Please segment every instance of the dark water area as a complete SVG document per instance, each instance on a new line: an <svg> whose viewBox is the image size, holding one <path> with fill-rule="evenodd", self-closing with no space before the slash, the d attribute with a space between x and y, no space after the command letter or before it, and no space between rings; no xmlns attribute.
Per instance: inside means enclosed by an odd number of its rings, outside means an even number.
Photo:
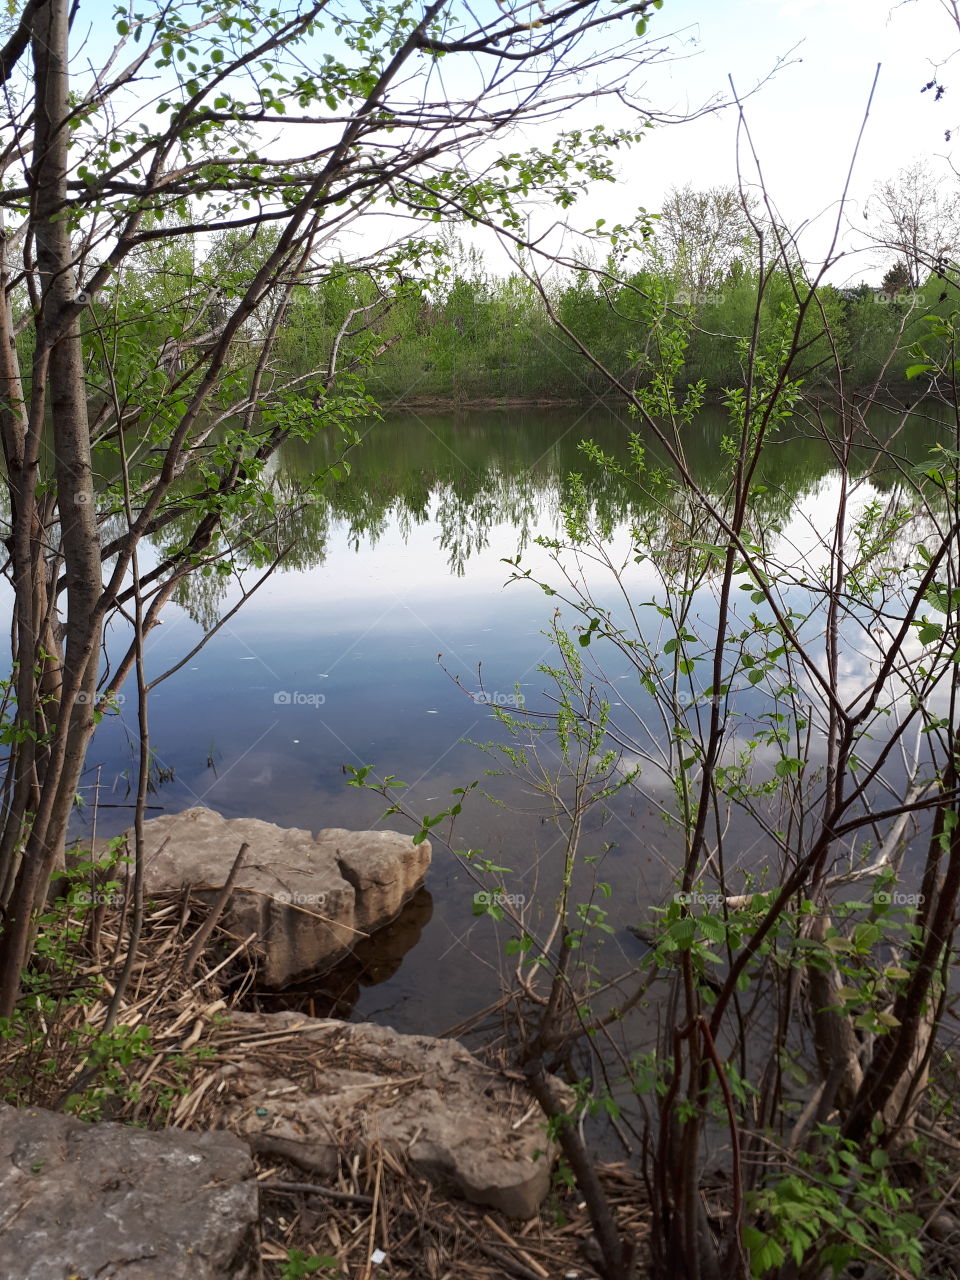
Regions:
<svg viewBox="0 0 960 1280"><path fill-rule="evenodd" d="M655 518L633 485L594 466L578 447L585 436L611 457L626 459L633 420L607 409L396 416L370 425L346 475L294 518L297 546L286 562L220 631L152 694L150 724L155 780L151 816L196 805L314 831L328 827L414 829L399 815L384 819L384 799L347 785L346 767L369 765L408 784L403 803L418 815L447 809L454 789L477 781L494 799L471 796L449 837L454 850L476 849L511 872L505 880L534 924L549 915L556 893L564 840L542 801L517 779L485 775L493 764L474 743L507 739L490 703L549 711L549 681L540 669L556 657L548 631L559 602L529 581L509 583L509 560L522 551L524 568L557 576L536 536L558 535L569 474L580 473L595 518L608 528L610 545L627 540L630 523ZM428 883L384 935L363 944L347 964L288 995L296 1007L389 1023L401 1030L439 1034L495 1000L517 964L503 949L515 928L474 914L474 893L490 885L473 881L462 858L436 838ZM670 779L653 777L644 790L625 789L588 820L582 851L595 859L574 887L595 898L594 879L608 883L608 935L597 960L608 975L637 966L646 948L629 930L672 892L681 841L657 810L669 797ZM836 505L834 459L828 444L797 424L769 452L759 502L770 528L804 548ZM125 704L98 727L76 833L87 834L95 787L99 778L98 835L121 831L131 820L137 746L135 705L129 690ZM153 678L182 660L239 597L231 579L201 579L147 640L148 677ZM689 466L707 492L723 482L725 416L707 412L683 442ZM278 460L274 485L288 496L335 457L333 442L290 445ZM624 659L604 653L614 716L649 717L653 704ZM893 449L907 462L920 462L943 432L935 414L919 416L894 437ZM650 599L657 585L648 569L627 557L623 580L633 600ZM880 494L897 482L895 467L873 474L869 491ZM880 444L865 439L856 456L860 468L873 464ZM765 850L744 830L744 857L762 865ZM593 595L618 609L614 586L596 579ZM701 622L709 628L712 600L707 589L697 603ZM764 694L757 690L740 708L761 716ZM657 465L657 449L648 443L648 466Z"/></svg>

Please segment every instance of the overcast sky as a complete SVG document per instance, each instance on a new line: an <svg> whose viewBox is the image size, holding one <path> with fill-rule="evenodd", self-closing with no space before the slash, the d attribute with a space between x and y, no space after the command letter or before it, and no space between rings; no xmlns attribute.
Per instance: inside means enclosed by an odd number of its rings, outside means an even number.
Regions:
<svg viewBox="0 0 960 1280"><path fill-rule="evenodd" d="M791 60L746 103L747 117L769 190L789 226L818 219L803 244L808 261L823 253L827 226L833 220L878 63L879 80L851 188L848 221L860 226L874 181L890 176L919 156L929 157L933 166L954 182L944 158L952 152L944 132L960 124L960 57L947 61L960 46L960 35L941 0L909 0L898 4L880 0L667 0L650 25L650 34L678 30L685 58L651 70L646 91L655 108L680 111L698 108L713 92L729 91L728 74L743 95L785 56ZM636 203L654 211L667 188L690 180L696 188L736 181L736 118L730 110L697 121L654 130L633 153L617 189L599 190L583 211L624 214ZM832 278L873 278L875 255L852 256ZM936 73L947 89L940 101L922 88ZM749 158L744 155L745 178L756 180Z"/></svg>

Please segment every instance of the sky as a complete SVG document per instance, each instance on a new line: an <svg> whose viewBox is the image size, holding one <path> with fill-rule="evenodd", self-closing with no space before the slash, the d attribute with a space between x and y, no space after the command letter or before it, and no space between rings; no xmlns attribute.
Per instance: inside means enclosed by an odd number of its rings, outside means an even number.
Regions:
<svg viewBox="0 0 960 1280"><path fill-rule="evenodd" d="M947 61L960 47L960 35L942 0L666 0L648 28L653 37L675 31L681 58L649 70L646 93L656 110L693 112L717 93L730 93L729 76L743 97L784 58L787 64L745 102L746 118L768 190L788 227L811 224L802 244L809 262L824 253L879 64L879 77L851 184L845 244L851 255L831 277L875 278L877 254L856 254L873 185L922 156L952 183L945 131L960 125L960 57ZM689 182L698 188L737 180L737 118L728 109L691 122L657 128L633 152L616 189L597 191L580 209L580 219L597 211L608 219L639 204L654 211L668 189ZM939 102L921 88L938 73L946 91ZM748 184L756 181L756 170L744 146L741 169Z"/></svg>
<svg viewBox="0 0 960 1280"><path fill-rule="evenodd" d="M637 86L656 113L694 113L719 95L730 98L730 77L745 103L746 117L768 191L784 223L793 230L808 226L799 246L807 262L816 262L825 252L878 65L879 77L854 173L844 217L846 257L829 276L835 284L880 279L883 256L864 247L864 216L873 186L922 155L952 183L944 132L960 125L960 56L960 32L950 15L951 0L667 0L649 19L648 36L670 44L675 56L647 69ZM737 114L728 108L689 122L655 127L627 154L616 185L602 184L578 204L567 220L576 226L632 220L639 206L655 213L669 188L690 182L698 188L737 182ZM526 134L499 140L496 149L521 149L523 141L543 147L560 128L600 122L613 128L637 125L637 119L607 100L585 102L555 126L534 126ZM92 3L79 22L82 47L74 68L101 57L113 39L113 25L91 23ZM385 232L376 220L346 238L344 249ZM757 183L757 173L745 146L741 145L741 172L746 185ZM489 242L481 241L495 271L508 266L508 259ZM920 89L938 73L946 91L940 101ZM601 31L613 52L628 29L623 25ZM560 216L552 206L533 216L543 227Z"/></svg>

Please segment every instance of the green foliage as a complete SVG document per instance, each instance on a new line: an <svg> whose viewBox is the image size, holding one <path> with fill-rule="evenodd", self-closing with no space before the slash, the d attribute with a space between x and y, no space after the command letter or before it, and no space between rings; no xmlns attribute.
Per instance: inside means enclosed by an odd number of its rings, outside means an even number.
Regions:
<svg viewBox="0 0 960 1280"><path fill-rule="evenodd" d="M299 1280L303 1277L323 1272L331 1275L335 1274L341 1274L339 1262L336 1258L330 1256L308 1255L298 1248L290 1248L288 1252L288 1257L280 1272L281 1280Z"/></svg>
<svg viewBox="0 0 960 1280"><path fill-rule="evenodd" d="M797 1170L748 1195L749 1209L763 1226L743 1228L743 1238L755 1277L775 1276L788 1257L799 1268L826 1270L836 1278L845 1274L850 1263L874 1261L878 1256L900 1267L909 1276L923 1277L924 1248L918 1234L923 1220L910 1210L911 1192L890 1182L887 1154L876 1147L864 1158L855 1144L843 1139L835 1127L820 1124L817 1131L824 1142L823 1165L806 1153L798 1154Z"/></svg>
<svg viewBox="0 0 960 1280"><path fill-rule="evenodd" d="M843 296L828 288L814 295L783 273L772 273L759 296L734 281L730 296L741 301L740 325L757 323L751 338L728 333L739 371L721 391L727 421L716 430L717 470L707 483L693 459L692 425L712 373L696 351L701 331L717 333L725 299L690 301L662 289L657 312L645 315L651 368L635 388L634 404L647 429L618 454L586 440L581 451L591 466L643 496L627 531L592 508L585 464L568 478L561 535L537 539L553 560L553 571L534 576L513 559L514 579L531 579L578 619L571 636L556 635L558 660L543 669L564 684L548 723L572 787L579 757L570 747L603 724L603 737L588 742L592 759L613 745L637 762L631 784L665 824L678 889L639 935L656 974L673 980L659 1052L632 1060L626 1081L657 1114L659 1146L650 1159L650 1185L671 1185L660 1206L667 1235L685 1212L673 1178L716 1123L754 1143L771 1139L767 1182L751 1185L742 1236L756 1276L843 1274L849 1263L886 1259L910 1275L922 1275L922 1246L902 1174L873 1143L892 1144L903 1116L867 1095L874 1132L866 1141L850 1119L860 1086L849 1066L858 1051L871 1066L891 1060L922 1017L937 1015L947 961L942 940L930 940L922 895L907 894L902 908L889 890L898 883L890 850L871 867L871 838L890 841L891 815L912 811L912 786L935 787L953 765L949 724L930 696L956 686L955 507L960 457L949 412L940 439L924 461L897 469L904 485L860 487L853 405L815 434L835 448L843 498L814 557L793 540L790 521L808 516L789 494L770 452L823 417L811 390L850 360ZM917 377L955 386L954 317L923 307L918 320L905 308L893 336L891 360L915 358ZM827 1075L829 1061L845 1089L830 1101L855 1137L812 1125L811 1072ZM906 722L916 751L910 783L881 771ZM848 688L836 657L873 627L879 638ZM957 818L950 795L942 802L930 858L942 860L954 846ZM830 798L824 741L841 761L835 816L822 816ZM575 1014L589 1035L599 1020L589 979ZM751 830L762 853L762 875L739 852ZM700 1231L692 1221L673 1235L674 1259ZM604 675L612 658L634 683L633 695ZM576 308L590 334L589 280L581 281ZM837 887L867 880L872 900L858 902ZM608 721L597 710L613 686L621 709ZM603 915L573 906L570 917L602 925ZM854 303L888 313L893 306L862 295ZM594 577L609 570L614 591L602 595ZM697 1195L701 1179L691 1159L684 1175ZM805 980L811 1028L799 1025ZM826 677L822 650L838 645ZM891 646L898 653L895 671L883 665ZM781 498L769 506L770 474Z"/></svg>
<svg viewBox="0 0 960 1280"><path fill-rule="evenodd" d="M782 357L777 335L792 334L792 320L810 291L780 271L770 273L757 311L757 276L739 257L718 286L695 298L666 273L651 266L614 278L619 261L610 257L603 266L556 279L544 299L523 275L492 276L479 254L450 239L420 246L419 271L410 277L400 268L378 280L342 264L314 286L297 288L278 348L285 366L304 375L353 310L380 307L380 314L360 345L378 353L365 374L368 387L381 400L457 402L501 398L578 400L611 393L608 381L594 360L631 390L655 387L666 363L673 367L678 386L702 386L704 394L717 401L746 376L745 351L756 324L760 346ZM945 288L956 294L954 282L933 276L921 290L891 295L865 286L843 292L821 286L798 332L789 377L812 388L829 386L836 357L840 357L850 386L903 385L912 361L915 377L923 363L911 353L926 332L921 316L943 313ZM592 355L591 361L552 322L549 310ZM675 345L682 335L683 359L675 362Z"/></svg>

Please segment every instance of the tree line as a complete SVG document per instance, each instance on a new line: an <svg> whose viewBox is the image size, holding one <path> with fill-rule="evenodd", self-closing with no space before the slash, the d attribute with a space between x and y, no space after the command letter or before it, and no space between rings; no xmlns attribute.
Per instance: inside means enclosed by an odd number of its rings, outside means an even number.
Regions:
<svg viewBox="0 0 960 1280"><path fill-rule="evenodd" d="M666 343L683 341L682 381L702 384L713 401L743 378L743 345L752 332L760 274L737 258L721 280L698 292L671 274L655 269L638 270L616 281L607 270L584 269L551 286L546 301L537 286L521 274L497 275L486 271L476 255L467 255L442 280L410 285L372 327L383 349L364 379L369 392L381 403L460 402L490 398L583 400L611 394L607 379L550 318L552 310L575 337L631 390L643 385L656 373ZM819 287L817 321L811 320L799 371L807 389L830 391L837 378L837 354L848 388L918 392L906 377L916 343L929 331L929 315L945 317L956 303L954 278L930 272L918 287L903 281L897 272L881 287ZM298 292L279 349L292 370L308 370L350 313L376 303L377 286L367 275L345 271L344 276ZM762 293L760 338L775 331L784 307L794 304L795 276L774 270Z"/></svg>

